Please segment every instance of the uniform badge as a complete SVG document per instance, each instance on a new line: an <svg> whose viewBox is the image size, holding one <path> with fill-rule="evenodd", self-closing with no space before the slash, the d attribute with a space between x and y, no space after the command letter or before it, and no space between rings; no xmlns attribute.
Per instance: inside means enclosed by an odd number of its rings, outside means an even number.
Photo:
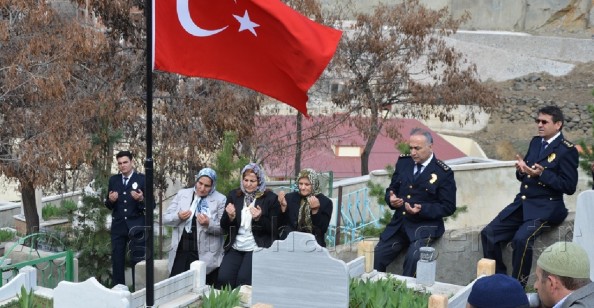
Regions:
<svg viewBox="0 0 594 308"><path fill-rule="evenodd" d="M135 190L139 187L138 186L137 182L134 182L132 185L132 189Z"/></svg>
<svg viewBox="0 0 594 308"><path fill-rule="evenodd" d="M437 175L434 173L431 174L431 179L429 181L430 184L434 184L435 183L437 179Z"/></svg>
<svg viewBox="0 0 594 308"><path fill-rule="evenodd" d="M548 156L547 160L550 164L556 157L556 154L554 153L552 153Z"/></svg>

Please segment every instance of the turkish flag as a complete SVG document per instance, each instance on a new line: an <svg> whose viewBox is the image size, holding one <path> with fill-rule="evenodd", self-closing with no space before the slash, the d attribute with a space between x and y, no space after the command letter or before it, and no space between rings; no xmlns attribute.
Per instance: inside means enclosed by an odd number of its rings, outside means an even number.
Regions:
<svg viewBox="0 0 594 308"><path fill-rule="evenodd" d="M268 95L292 106L307 115L307 92L319 77L333 56L341 36L341 31L316 23L277 0L154 0L154 69L192 76L218 79L241 85Z"/></svg>

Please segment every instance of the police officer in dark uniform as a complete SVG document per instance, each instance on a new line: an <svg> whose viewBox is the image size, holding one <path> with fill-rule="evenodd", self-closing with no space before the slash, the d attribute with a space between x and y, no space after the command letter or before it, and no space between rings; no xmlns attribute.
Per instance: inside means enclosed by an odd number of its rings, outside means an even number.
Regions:
<svg viewBox="0 0 594 308"><path fill-rule="evenodd" d="M512 277L517 278L524 287L531 271L532 259L532 249L535 238L547 228L561 223L566 217L568 212L563 201L563 194L572 195L576 190L578 175L578 152L574 145L565 139L561 131L565 120L562 112L557 106L547 106L539 110L536 120L539 136L535 136L530 143L528 151L523 159L517 155L516 170L516 178L521 182L520 189L513 202L505 208L481 231L481 235L484 257L496 260L496 273L507 274L507 268L503 262L501 244L510 241L513 249L512 264Z"/></svg>
<svg viewBox="0 0 594 308"><path fill-rule="evenodd" d="M416 128L411 131L409 142L411 155L401 155L397 161L390 185L386 190L385 200L390 207L395 210L393 217L380 236L380 240L375 249L374 268L379 271L385 272L387 267L397 256L403 250L407 250L403 268L403 275L414 277L417 263L420 257L419 252L420 247L429 246L433 240L442 236L445 230L443 218L452 215L456 209L456 187L453 171L444 163L436 158L432 149L433 140L431 135L428 131Z"/></svg>
<svg viewBox="0 0 594 308"><path fill-rule="evenodd" d="M105 201L105 206L112 211L111 235L112 253L112 265L113 285L121 284L125 285L125 263L126 253L130 251L130 259L132 267L138 262L144 259L145 253L145 242L144 229L145 219L144 215L145 207L144 200L145 178L143 174L135 172L132 153L128 151L120 151L115 155L120 173L110 177L108 187L108 195Z"/></svg>

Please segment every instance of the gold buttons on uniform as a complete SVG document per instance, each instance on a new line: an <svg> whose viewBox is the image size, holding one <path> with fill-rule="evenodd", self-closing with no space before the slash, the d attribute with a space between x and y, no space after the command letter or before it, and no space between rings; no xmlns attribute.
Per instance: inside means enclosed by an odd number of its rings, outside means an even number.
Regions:
<svg viewBox="0 0 594 308"><path fill-rule="evenodd" d="M528 187L527 183L524 187L526 190Z"/></svg>
<svg viewBox="0 0 594 308"><path fill-rule="evenodd" d="M411 195L407 195L407 199L410 199L411 197Z"/></svg>
<svg viewBox="0 0 594 308"><path fill-rule="evenodd" d="M521 199L524 200L526 199L526 196L522 196Z"/></svg>

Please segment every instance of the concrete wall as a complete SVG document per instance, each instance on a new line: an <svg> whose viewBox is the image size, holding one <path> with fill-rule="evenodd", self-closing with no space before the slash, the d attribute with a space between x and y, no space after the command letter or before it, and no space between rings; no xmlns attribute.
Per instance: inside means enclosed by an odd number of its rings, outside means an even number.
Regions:
<svg viewBox="0 0 594 308"><path fill-rule="evenodd" d="M479 163L458 165L452 165L457 183L457 206L468 206L468 212L460 214L456 219L448 219L445 227L450 229L483 226L490 222L496 215L502 209L510 203L519 191L519 183L515 177L515 172L514 161L508 161L504 162ZM570 196L565 196L566 207L571 211L575 211L577 198L580 192L590 189L588 182L592 177L579 168L579 175L577 189L576 193Z"/></svg>
<svg viewBox="0 0 594 308"><path fill-rule="evenodd" d="M13 216L21 213L21 205L18 203L0 203L0 228L9 227L14 227L14 220Z"/></svg>
<svg viewBox="0 0 594 308"><path fill-rule="evenodd" d="M463 25L463 29L527 31L545 28L552 30L562 29L568 31L576 31L594 28L594 6L592 0L420 0L424 5L432 9L440 9L448 6L452 17L459 17L467 10L471 15L471 20ZM354 0L356 10L370 12L381 2L387 4L396 4L402 0ZM324 4L331 5L334 1L326 0Z"/></svg>
<svg viewBox="0 0 594 308"><path fill-rule="evenodd" d="M457 207L467 206L467 212L459 214L455 219L449 218L446 222L446 229L454 229L485 226L506 206L511 202L519 191L519 183L515 177L515 161L497 161L466 163L456 164L456 161L448 162L454 173L457 186ZM368 180L377 183L384 187L388 187L391 175L384 170L374 170L369 175L334 182L333 197L338 197L338 187L343 186L343 195L367 187ZM591 176L579 168L579 179L576 193L570 196L565 196L566 207L571 211L575 211L577 197L580 192L590 189L587 183L591 180ZM375 214L379 215L389 208L383 204L378 204L376 198L369 198L370 206ZM276 185L273 181L269 187Z"/></svg>
<svg viewBox="0 0 594 308"><path fill-rule="evenodd" d="M18 183L8 180L4 175L0 175L0 202L12 202L21 200L20 193L18 190Z"/></svg>
<svg viewBox="0 0 594 308"><path fill-rule="evenodd" d="M480 238L480 228L467 228L465 229L448 229L441 239L440 239L433 245L439 253L437 261L436 281L460 285L466 285L476 278L476 264L483 256ZM536 261L545 248L558 241L572 241L573 235L573 224L576 213L570 213L567 218L561 225L551 228L540 236L535 241L531 275L528 282L529 287L533 285ZM331 254L347 262L353 260L357 257L357 244L330 247ZM387 272L398 274L402 274L404 258L404 253L401 253L394 262L388 266ZM503 251L504 261L508 269L508 273L511 274L511 258L512 250L509 244L505 246Z"/></svg>

